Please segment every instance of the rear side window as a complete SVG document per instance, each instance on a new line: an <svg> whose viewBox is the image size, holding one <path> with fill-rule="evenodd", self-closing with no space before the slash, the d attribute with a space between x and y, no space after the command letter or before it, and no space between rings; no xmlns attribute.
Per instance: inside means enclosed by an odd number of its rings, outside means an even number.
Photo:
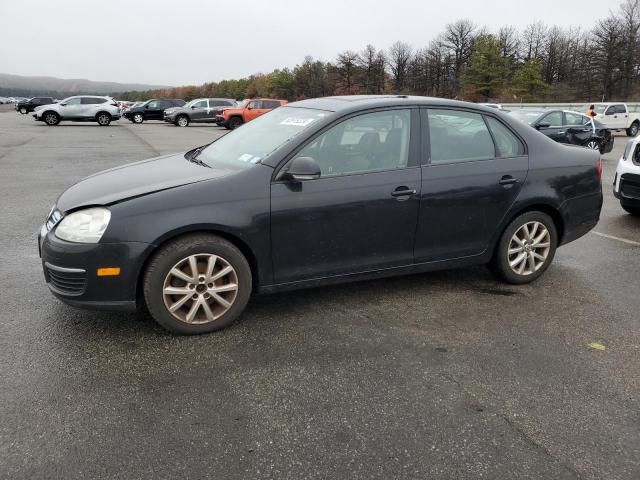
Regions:
<svg viewBox="0 0 640 480"><path fill-rule="evenodd" d="M263 101L263 105L262 108L267 109L274 109L279 107L280 106L280 102L274 101Z"/></svg>
<svg viewBox="0 0 640 480"><path fill-rule="evenodd" d="M82 104L86 105L91 104L101 104L107 101L107 100L103 98L91 97L82 97Z"/></svg>
<svg viewBox="0 0 640 480"><path fill-rule="evenodd" d="M496 155L495 147L491 135L483 118L480 114L468 112L442 109L428 109L428 117L431 153L431 164L441 164L493 159Z"/></svg>
<svg viewBox="0 0 640 480"><path fill-rule="evenodd" d="M502 158L519 156L523 155L525 151L524 146L515 134L499 121L494 118L486 116L485 119L486 119L496 144L497 156Z"/></svg>

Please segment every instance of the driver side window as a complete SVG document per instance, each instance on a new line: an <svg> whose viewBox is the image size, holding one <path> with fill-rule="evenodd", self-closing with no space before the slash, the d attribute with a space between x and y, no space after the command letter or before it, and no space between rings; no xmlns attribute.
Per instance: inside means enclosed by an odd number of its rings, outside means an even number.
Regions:
<svg viewBox="0 0 640 480"><path fill-rule="evenodd" d="M148 108L152 109L156 109L159 108L161 102L159 101L153 101L148 104Z"/></svg>
<svg viewBox="0 0 640 480"><path fill-rule="evenodd" d="M76 97L68 100L64 102L66 105L78 105L81 103L81 99L80 97Z"/></svg>
<svg viewBox="0 0 640 480"><path fill-rule="evenodd" d="M555 111L546 115L540 122L542 124L547 124L552 127L558 127L563 125L562 112L560 111Z"/></svg>
<svg viewBox="0 0 640 480"><path fill-rule="evenodd" d="M408 165L411 115L411 110L392 110L366 114L347 119L334 126L306 146L296 157L312 157L320 167L322 177L328 177L404 168Z"/></svg>

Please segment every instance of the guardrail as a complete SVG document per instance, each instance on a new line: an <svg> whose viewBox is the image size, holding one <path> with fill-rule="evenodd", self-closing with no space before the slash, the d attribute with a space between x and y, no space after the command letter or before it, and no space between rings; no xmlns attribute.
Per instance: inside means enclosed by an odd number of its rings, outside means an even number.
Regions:
<svg viewBox="0 0 640 480"><path fill-rule="evenodd" d="M582 111L586 111L589 105L597 102L585 103L587 102L581 102L579 103L501 103L502 107L508 110L531 108L554 109L558 109ZM640 112L640 103L619 101L621 102L605 102L608 103L626 103L630 112Z"/></svg>

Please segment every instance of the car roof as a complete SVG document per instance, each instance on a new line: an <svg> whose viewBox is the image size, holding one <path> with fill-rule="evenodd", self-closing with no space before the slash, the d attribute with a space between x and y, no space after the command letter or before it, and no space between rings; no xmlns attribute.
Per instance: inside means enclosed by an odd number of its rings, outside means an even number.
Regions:
<svg viewBox="0 0 640 480"><path fill-rule="evenodd" d="M465 102L434 97L413 96L401 95L349 95L347 96L336 96L311 99L288 103L287 107L309 108L341 113L366 109L371 108L395 106L425 106L469 108L486 112L496 113L496 109L480 105L475 103Z"/></svg>

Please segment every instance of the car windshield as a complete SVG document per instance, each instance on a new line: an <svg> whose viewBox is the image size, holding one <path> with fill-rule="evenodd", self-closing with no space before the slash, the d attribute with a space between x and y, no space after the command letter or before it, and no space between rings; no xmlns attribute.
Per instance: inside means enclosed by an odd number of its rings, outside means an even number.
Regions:
<svg viewBox="0 0 640 480"><path fill-rule="evenodd" d="M511 116L521 121L530 125L533 125L535 122L544 112L539 111L525 110L514 110L507 113Z"/></svg>
<svg viewBox="0 0 640 480"><path fill-rule="evenodd" d="M301 108L281 107L270 112L233 131L217 140L202 150L196 159L211 167L222 167L247 168L262 161L278 148L298 135L308 127L330 113L325 111Z"/></svg>

